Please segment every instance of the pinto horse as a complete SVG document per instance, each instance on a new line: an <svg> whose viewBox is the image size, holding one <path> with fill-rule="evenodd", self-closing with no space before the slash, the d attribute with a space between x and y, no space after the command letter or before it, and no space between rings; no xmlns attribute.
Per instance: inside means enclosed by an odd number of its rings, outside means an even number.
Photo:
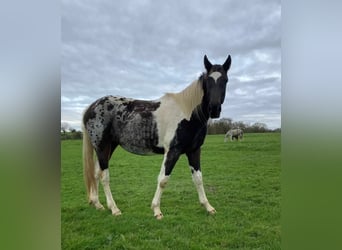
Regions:
<svg viewBox="0 0 342 250"><path fill-rule="evenodd" d="M155 217L160 220L163 216L160 207L160 202L163 191L170 177L172 171L181 154L186 154L194 183L197 190L200 202L211 215L217 212L210 204L206 196L203 185L200 163L200 151L206 135L208 118L218 118L225 98L228 79L227 73L231 65L231 59L230 54L223 65L212 64L205 54L204 59L205 72L182 91L178 93L167 93L159 99L151 101L141 100L115 96L106 96L97 100L86 109L83 116L83 156L84 174L89 203L94 205L98 209L105 209L99 200L98 189L99 182L101 182L105 193L107 205L113 215L120 215L121 213L112 196L109 184L109 161L115 149L119 146L132 153L141 155L158 154L165 154L158 178L157 188L151 206ZM93 156L96 151L97 161Z"/></svg>

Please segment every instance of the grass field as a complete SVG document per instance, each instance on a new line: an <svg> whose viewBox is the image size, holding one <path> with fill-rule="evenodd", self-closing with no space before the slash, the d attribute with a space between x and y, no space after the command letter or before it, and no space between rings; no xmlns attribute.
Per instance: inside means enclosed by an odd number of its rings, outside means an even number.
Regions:
<svg viewBox="0 0 342 250"><path fill-rule="evenodd" d="M280 133L267 133L263 134L245 134L244 141L223 143L223 135L208 135L202 149L201 161L204 184L208 199L218 212L215 216L208 215L203 207L199 204L198 197L185 156L181 157L175 167L161 200L161 207L164 217L161 221L155 220L150 206L155 190L163 156L139 156L128 153L119 148L115 151L110 163L111 189L115 200L123 214L118 217L112 216L109 210L99 211L87 204L86 193L83 176L80 140L67 140L61 142L62 171L61 190L62 249L280 249L280 203L281 199L280 182ZM105 206L105 198L102 187L100 187L100 200Z"/></svg>

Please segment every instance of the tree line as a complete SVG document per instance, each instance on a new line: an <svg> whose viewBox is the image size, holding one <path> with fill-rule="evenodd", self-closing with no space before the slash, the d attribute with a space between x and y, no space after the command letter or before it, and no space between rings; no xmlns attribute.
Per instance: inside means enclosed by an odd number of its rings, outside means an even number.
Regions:
<svg viewBox="0 0 342 250"><path fill-rule="evenodd" d="M219 120L211 120L208 125L208 134L226 134L227 131L231 129L235 129L239 128L243 130L244 133L256 133L275 132L281 132L281 128L273 129L269 129L265 123L256 122L256 123L250 125L241 121L234 122L231 118L223 118Z"/></svg>
<svg viewBox="0 0 342 250"><path fill-rule="evenodd" d="M60 132L61 136L61 140L74 139L82 139L82 132L75 129L66 122L61 122L61 130Z"/></svg>
<svg viewBox="0 0 342 250"><path fill-rule="evenodd" d="M219 120L213 120L209 121L208 126L208 134L225 134L228 130L233 129L240 128L246 133L254 133L275 132L281 132L281 128L273 129L268 129L266 124L258 122L250 125L240 121L235 122L230 118L223 118ZM82 132L77 130L73 128L66 122L61 122L61 140L74 139L82 139Z"/></svg>

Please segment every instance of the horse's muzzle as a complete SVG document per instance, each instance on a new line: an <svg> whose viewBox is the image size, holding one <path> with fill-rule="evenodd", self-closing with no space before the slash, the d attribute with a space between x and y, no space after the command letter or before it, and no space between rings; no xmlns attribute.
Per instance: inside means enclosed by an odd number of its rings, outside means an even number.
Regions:
<svg viewBox="0 0 342 250"><path fill-rule="evenodd" d="M210 106L209 109L209 114L210 118L218 118L220 117L221 109L221 105L216 105L214 106Z"/></svg>

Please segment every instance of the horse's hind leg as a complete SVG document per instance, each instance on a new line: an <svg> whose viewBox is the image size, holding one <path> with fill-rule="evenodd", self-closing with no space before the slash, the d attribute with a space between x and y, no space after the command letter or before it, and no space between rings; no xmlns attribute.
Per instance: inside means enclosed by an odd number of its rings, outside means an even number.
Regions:
<svg viewBox="0 0 342 250"><path fill-rule="evenodd" d="M95 167L95 186L92 186L94 187L90 189L90 193L89 202L90 203L94 205L96 209L100 209L103 210L104 208L102 204L101 204L99 200L98 191L99 181L101 176L101 172L102 172L99 166L99 162L97 161L96 160Z"/></svg>
<svg viewBox="0 0 342 250"><path fill-rule="evenodd" d="M101 181L105 194L106 198L107 206L111 211L113 215L120 215L121 213L114 200L110 189L110 179L108 165L110 157L117 145L112 144L111 146L110 144L104 149L106 150L98 150L97 154L99 161L100 169L101 167L100 174Z"/></svg>
<svg viewBox="0 0 342 250"><path fill-rule="evenodd" d="M107 205L108 207L111 211L113 215L121 215L121 212L117 206L114 200L111 192L109 183L110 181L108 168L102 171L102 173L101 182L105 193Z"/></svg>

